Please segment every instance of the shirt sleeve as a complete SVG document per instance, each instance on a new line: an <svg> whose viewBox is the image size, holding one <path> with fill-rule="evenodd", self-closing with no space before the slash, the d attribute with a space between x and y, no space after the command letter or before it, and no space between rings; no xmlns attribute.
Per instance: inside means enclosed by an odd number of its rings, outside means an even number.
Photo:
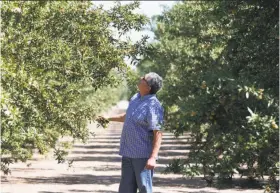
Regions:
<svg viewBox="0 0 280 193"><path fill-rule="evenodd" d="M151 130L161 130L163 126L163 121L164 111L163 107L159 104L155 104L150 106L149 105L148 116L148 129Z"/></svg>

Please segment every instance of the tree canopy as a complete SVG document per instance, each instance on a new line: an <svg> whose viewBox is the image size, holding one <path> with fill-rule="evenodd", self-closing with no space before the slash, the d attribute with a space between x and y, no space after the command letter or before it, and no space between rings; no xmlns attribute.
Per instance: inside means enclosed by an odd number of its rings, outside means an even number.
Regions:
<svg viewBox="0 0 280 193"><path fill-rule="evenodd" d="M134 2L123 6L118 2L111 10L104 10L102 6L96 7L91 1L69 1L65 2L33 1L4 1L1 7L1 23L2 27L1 38L1 95L1 149L2 163L1 168L7 172L7 165L16 161L25 161L31 158L34 149L38 149L40 153L46 153L51 148L56 148L57 140L62 136L68 136L85 141L89 135L87 128L88 120L91 120L106 107L117 101L122 93L121 84L129 70L124 61L124 57L131 57L134 62L141 51L146 39L145 38L134 44L125 37L126 33L133 29L139 31L147 23L147 18L140 14L134 14L133 10L139 6L139 2ZM56 149L57 156L63 154L62 150Z"/></svg>
<svg viewBox="0 0 280 193"><path fill-rule="evenodd" d="M275 182L278 175L279 141L278 119L279 115L279 79L278 75L279 69L279 52L278 1L259 1L185 1L177 3L174 7L155 17L152 26L157 41L149 45L144 59L138 67L138 72L142 74L151 71L158 72L164 79L164 89L158 94L166 110L166 128L178 136L189 132L195 140L187 160L178 162L182 173L193 176L204 173L205 178L216 176L220 178L231 178L234 173L238 173L240 166L247 166L250 177L254 178L258 176L269 175L271 180ZM169 166L170 171L175 168L174 163Z"/></svg>

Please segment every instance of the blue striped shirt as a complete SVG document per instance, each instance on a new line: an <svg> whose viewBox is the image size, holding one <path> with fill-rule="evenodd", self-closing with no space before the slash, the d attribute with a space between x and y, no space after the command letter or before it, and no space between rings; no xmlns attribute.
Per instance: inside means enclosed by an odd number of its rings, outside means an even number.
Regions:
<svg viewBox="0 0 280 193"><path fill-rule="evenodd" d="M136 93L131 99L126 113L126 117L123 128L121 137L120 146L120 150L119 155L131 158L149 158L152 152L153 144L153 130L160 130L163 123L163 113L164 111L162 106L154 94L148 95L141 97L140 93Z"/></svg>

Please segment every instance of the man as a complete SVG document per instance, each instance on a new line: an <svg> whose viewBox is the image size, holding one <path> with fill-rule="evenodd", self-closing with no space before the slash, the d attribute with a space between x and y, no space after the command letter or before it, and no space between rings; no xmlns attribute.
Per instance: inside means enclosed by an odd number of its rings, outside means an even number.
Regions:
<svg viewBox="0 0 280 193"><path fill-rule="evenodd" d="M122 167L121 180L119 188L119 193L136 193L138 188L140 193L152 193L152 178L162 139L162 134L160 130L163 123L163 108L155 95L162 88L162 79L158 74L151 72L140 78L138 85L139 92L134 95L130 100L126 113L118 116L107 118L110 121L124 122L120 144L120 154L122 157Z"/></svg>

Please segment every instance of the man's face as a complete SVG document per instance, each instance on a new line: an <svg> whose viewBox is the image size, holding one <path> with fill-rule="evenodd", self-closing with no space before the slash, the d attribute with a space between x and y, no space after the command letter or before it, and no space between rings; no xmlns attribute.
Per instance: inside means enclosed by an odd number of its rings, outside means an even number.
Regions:
<svg viewBox="0 0 280 193"><path fill-rule="evenodd" d="M144 75L143 77L141 77L138 84L138 88L141 93L149 93L151 89L151 88L148 84L147 80Z"/></svg>

